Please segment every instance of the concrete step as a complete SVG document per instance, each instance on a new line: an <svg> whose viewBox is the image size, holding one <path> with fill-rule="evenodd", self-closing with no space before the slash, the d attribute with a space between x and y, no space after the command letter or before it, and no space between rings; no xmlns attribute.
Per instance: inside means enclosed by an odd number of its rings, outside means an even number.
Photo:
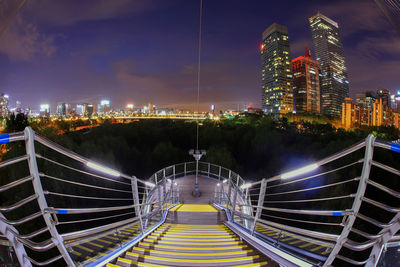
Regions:
<svg viewBox="0 0 400 267"><path fill-rule="evenodd" d="M221 246L217 247L213 246L205 246L201 247L195 246L170 245L158 244L153 244L142 242L140 242L137 246L137 247L146 249L150 249L160 251L181 252L192 252L190 253L202 252L215 253L223 251L224 252L233 252L248 249L248 246L246 245Z"/></svg>
<svg viewBox="0 0 400 267"><path fill-rule="evenodd" d="M234 258L224 259L180 259L167 257L147 255L140 254L132 252L127 252L123 261L120 257L116 264L123 266L136 266L134 262L142 262L146 263L157 264L167 266L230 266L238 266L246 264L252 264L256 262L260 258L258 255L238 257Z"/></svg>
<svg viewBox="0 0 400 267"><path fill-rule="evenodd" d="M221 241L209 242L209 240L193 241L189 241L183 240L185 241L167 240L166 240L146 239L148 238L142 240L142 242L152 244L173 245L178 245L202 247L218 247L225 246L240 245L244 243L241 241Z"/></svg>

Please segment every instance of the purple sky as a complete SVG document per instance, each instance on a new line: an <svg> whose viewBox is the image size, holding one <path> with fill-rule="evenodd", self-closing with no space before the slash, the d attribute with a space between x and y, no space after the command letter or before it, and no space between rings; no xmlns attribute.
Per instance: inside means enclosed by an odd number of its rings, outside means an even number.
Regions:
<svg viewBox="0 0 400 267"><path fill-rule="evenodd" d="M124 107L128 102L140 106L151 102L162 107L174 106L194 108L196 100L197 50L199 0L87 0L83 1L63 0L29 0L10 24L0 39L0 92L9 93L12 107L17 99L22 101L23 106L38 109L40 103L49 102L54 109L56 102L97 102L103 98L109 98L113 107ZM211 103L216 104L217 109L241 107L252 102L256 107L261 105L260 58L259 47L262 31L274 22L288 26L291 43L292 58L303 55L305 42L313 50L308 18L319 11L339 23L344 46L349 75L351 96L366 90L375 90L379 85L393 91L400 88L400 38L372 0L313 1L216 0L204 0L202 68L200 99L202 109L206 109ZM0 0L0 26L16 5L12 1Z"/></svg>

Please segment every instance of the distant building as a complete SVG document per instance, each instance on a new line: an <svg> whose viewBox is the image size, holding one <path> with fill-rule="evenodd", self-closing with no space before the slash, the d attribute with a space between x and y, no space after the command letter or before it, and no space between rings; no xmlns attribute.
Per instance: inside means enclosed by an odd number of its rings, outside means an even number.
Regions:
<svg viewBox="0 0 400 267"><path fill-rule="evenodd" d="M39 112L40 117L49 117L50 115L50 105L48 104L41 104L40 107L40 114Z"/></svg>
<svg viewBox="0 0 400 267"><path fill-rule="evenodd" d="M293 89L295 109L296 113L301 113L305 112L314 113L321 113L320 104L320 86L319 67L319 63L311 58L311 51L306 48L305 51L305 56L301 56L296 58L292 60L293 84Z"/></svg>
<svg viewBox="0 0 400 267"><path fill-rule="evenodd" d="M320 64L321 76L321 107L322 113L332 115L340 115L342 111L342 104L344 100L349 94L349 87L343 45L339 32L339 28L338 24L329 18L318 12L317 14L309 19L315 51L316 59Z"/></svg>
<svg viewBox="0 0 400 267"><path fill-rule="evenodd" d="M367 109L363 106L357 104L353 104L351 98L346 98L344 103L342 103L342 125L347 129L353 128L353 127L358 125L375 126L393 126L399 128L400 124L399 117L399 113L392 109L387 105L384 104L382 98L376 100L374 104L372 109Z"/></svg>
<svg viewBox="0 0 400 267"><path fill-rule="evenodd" d="M397 90L396 93L397 94L393 94L389 97L391 97L391 105L392 109L398 112L400 112L400 90Z"/></svg>
<svg viewBox="0 0 400 267"><path fill-rule="evenodd" d="M376 98L375 94L371 91L366 91L368 92L356 94L356 104L364 107L364 108L369 110L373 108L373 104L375 103L376 99Z"/></svg>
<svg viewBox="0 0 400 267"><path fill-rule="evenodd" d="M384 105L390 106L390 94L388 89L380 87L377 91L376 96L377 99L382 99Z"/></svg>
<svg viewBox="0 0 400 267"><path fill-rule="evenodd" d="M1 93L0 96L0 118L3 117L8 117L9 113L8 104L9 106L9 96L5 94Z"/></svg>
<svg viewBox="0 0 400 267"><path fill-rule="evenodd" d="M289 39L287 27L274 23L263 32L261 48L262 86L262 109L267 113L278 114L293 113L293 90Z"/></svg>
<svg viewBox="0 0 400 267"><path fill-rule="evenodd" d="M61 102L60 101L57 105L56 110L56 114L59 116L68 116L70 112L71 109L69 104Z"/></svg>
<svg viewBox="0 0 400 267"><path fill-rule="evenodd" d="M106 114L110 112L110 100L101 100L100 105L98 107L98 113L101 114Z"/></svg>
<svg viewBox="0 0 400 267"><path fill-rule="evenodd" d="M93 104L87 104L86 108L87 116L92 116L95 112L95 105Z"/></svg>
<svg viewBox="0 0 400 267"><path fill-rule="evenodd" d="M85 104L77 104L76 107L76 114L79 116L85 116L86 112Z"/></svg>

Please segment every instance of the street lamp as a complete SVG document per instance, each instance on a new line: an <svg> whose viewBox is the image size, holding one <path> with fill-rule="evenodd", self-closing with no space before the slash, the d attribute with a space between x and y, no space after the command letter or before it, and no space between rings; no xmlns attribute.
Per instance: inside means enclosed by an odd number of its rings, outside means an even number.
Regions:
<svg viewBox="0 0 400 267"><path fill-rule="evenodd" d="M194 193L195 197L199 197L199 193L198 176L198 163L202 156L205 155L206 155L206 150L201 150L195 149L197 150L192 149L189 151L189 155L192 155L194 158L196 162L196 169L195 184L195 188Z"/></svg>

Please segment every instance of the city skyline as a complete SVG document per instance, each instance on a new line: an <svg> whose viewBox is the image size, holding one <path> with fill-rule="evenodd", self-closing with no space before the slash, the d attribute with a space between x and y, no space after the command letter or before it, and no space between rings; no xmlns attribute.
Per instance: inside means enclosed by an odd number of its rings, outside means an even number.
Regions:
<svg viewBox="0 0 400 267"><path fill-rule="evenodd" d="M24 107L38 108L41 103L97 103L106 97L116 106L123 107L130 103L140 106L149 102L163 107L174 106L194 109L196 98L195 86L196 80L196 62L198 23L198 1L180 1L167 3L159 1L96 1L96 5L90 1L83 5L73 1L60 2L56 5L47 0L26 4L10 24L0 40L0 65L4 71L0 77L0 92L10 95L10 106L20 99ZM256 106L260 105L260 82L259 59L260 34L274 22L288 26L292 59L303 55L305 43L312 49L312 57L315 58L308 19L318 11L339 23L350 81L350 97L368 90L375 90L379 87L387 88L393 93L399 88L397 74L400 63L399 36L373 1L338 1L334 4L308 0L297 10L289 9L298 2L288 1L273 4L257 1L246 4L228 1L213 2L204 1L202 72L200 95L201 110L209 109L210 104L215 104L219 109L230 108L251 103ZM2 23L13 6L2 3ZM378 69L371 66L380 65Z"/></svg>

